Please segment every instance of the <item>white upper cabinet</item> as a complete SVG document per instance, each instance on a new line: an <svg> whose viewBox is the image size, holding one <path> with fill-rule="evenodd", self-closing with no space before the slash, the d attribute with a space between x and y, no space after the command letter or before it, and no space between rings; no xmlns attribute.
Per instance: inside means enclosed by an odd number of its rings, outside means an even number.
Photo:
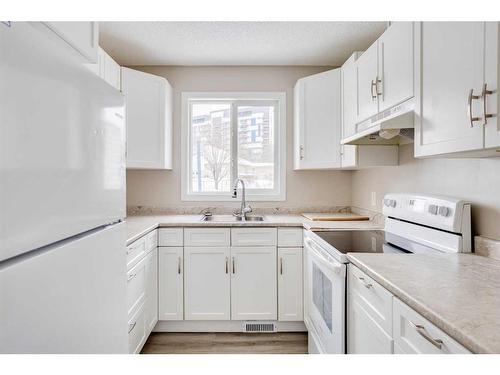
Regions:
<svg viewBox="0 0 500 375"><path fill-rule="evenodd" d="M98 55L98 41L99 37L98 28L98 22L45 22L43 23L77 53L75 54L80 57L83 62L90 63L97 63Z"/></svg>
<svg viewBox="0 0 500 375"><path fill-rule="evenodd" d="M340 69L336 69L302 78L297 81L294 92L294 169L327 169L340 168L341 105L340 98Z"/></svg>
<svg viewBox="0 0 500 375"><path fill-rule="evenodd" d="M414 67L413 30L414 26L413 22L396 22L391 25L378 40L378 82L379 113L398 104L414 96Z"/></svg>
<svg viewBox="0 0 500 375"><path fill-rule="evenodd" d="M357 69L356 61L362 52L355 52L344 64L341 68L342 106L342 139L356 134L356 127L358 102ZM388 165L398 165L398 146L379 146L365 145L361 146L349 145L341 145L341 164L342 168L349 168L353 169L358 168Z"/></svg>
<svg viewBox="0 0 500 375"><path fill-rule="evenodd" d="M414 26L412 22L395 22L386 30L382 36L363 53L356 62L357 69L358 97L358 108L357 123L362 122L413 97L414 93L414 57L413 40Z"/></svg>
<svg viewBox="0 0 500 375"><path fill-rule="evenodd" d="M488 118L485 114L497 114L498 94L488 92L497 88L498 78L498 23L470 22L426 22L415 24L415 61L420 67L416 79L419 84L416 104L415 141L415 156L419 157L443 154L455 154L470 151L483 152L485 148L499 147L500 139L496 117ZM486 156L488 153L478 154Z"/></svg>
<svg viewBox="0 0 500 375"><path fill-rule="evenodd" d="M122 68L122 90L125 96L126 106L127 141L127 168L146 169L172 169L172 87L165 78L127 68Z"/></svg>
<svg viewBox="0 0 500 375"><path fill-rule="evenodd" d="M380 85L380 79L378 76L378 44L376 42L371 46L360 56L356 62L357 80L358 109L357 112L357 123L361 122L378 113L378 92Z"/></svg>

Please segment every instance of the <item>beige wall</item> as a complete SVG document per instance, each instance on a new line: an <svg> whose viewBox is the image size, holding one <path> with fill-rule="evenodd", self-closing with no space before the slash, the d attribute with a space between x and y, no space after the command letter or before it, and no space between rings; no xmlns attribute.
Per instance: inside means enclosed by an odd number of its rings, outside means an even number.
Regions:
<svg viewBox="0 0 500 375"><path fill-rule="evenodd" d="M353 205L358 207L381 211L381 200L384 194L390 192L413 192L446 195L462 198L472 202L473 231L477 234L500 238L500 158L478 159L413 159L413 144L400 147L400 166L396 167L377 168L353 172L353 183L352 201ZM376 192L377 203L376 207L371 206L371 195L372 191Z"/></svg>
<svg viewBox="0 0 500 375"><path fill-rule="evenodd" d="M158 66L154 67L135 67L133 68L166 77L174 89L174 154L172 171L127 171L127 206L146 206L174 208L221 206L238 207L238 202L213 203L181 202L180 179L181 173L180 151L181 131L180 96L182 91L285 91L287 96L287 198L285 202L272 202L252 203L253 207L311 208L325 206L351 205L351 171L293 171L292 127L293 123L293 87L298 78L330 69L329 67L294 67L288 66L264 67L192 67Z"/></svg>

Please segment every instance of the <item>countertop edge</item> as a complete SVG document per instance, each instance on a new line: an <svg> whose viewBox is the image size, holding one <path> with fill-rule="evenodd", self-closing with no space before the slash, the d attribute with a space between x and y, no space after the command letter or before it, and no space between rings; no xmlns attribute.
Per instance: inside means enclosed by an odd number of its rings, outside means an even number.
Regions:
<svg viewBox="0 0 500 375"><path fill-rule="evenodd" d="M479 343L471 337L465 335L456 327L442 319L438 314L433 311L423 303L415 299L410 295L402 290L396 285L386 279L368 266L366 265L353 254L348 253L347 256L349 261L384 287L396 297L420 314L466 348L474 353L483 354L494 354L495 352Z"/></svg>

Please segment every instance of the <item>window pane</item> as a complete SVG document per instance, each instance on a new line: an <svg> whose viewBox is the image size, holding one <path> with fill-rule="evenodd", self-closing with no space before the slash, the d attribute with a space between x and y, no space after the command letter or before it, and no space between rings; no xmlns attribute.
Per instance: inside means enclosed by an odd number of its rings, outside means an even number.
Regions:
<svg viewBox="0 0 500 375"><path fill-rule="evenodd" d="M244 180L248 188L255 189L274 189L274 125L274 106L256 106L237 106L237 113L238 145L238 176Z"/></svg>
<svg viewBox="0 0 500 375"><path fill-rule="evenodd" d="M215 104L193 103L191 107L191 184L193 192L229 192L230 188L230 165L231 155L230 148L231 142L230 138L231 134L230 129L230 113L231 107L230 103Z"/></svg>

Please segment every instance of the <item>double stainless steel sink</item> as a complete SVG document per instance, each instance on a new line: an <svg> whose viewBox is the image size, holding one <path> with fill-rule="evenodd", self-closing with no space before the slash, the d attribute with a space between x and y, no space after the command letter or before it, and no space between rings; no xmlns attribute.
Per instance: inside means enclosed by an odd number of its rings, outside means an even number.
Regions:
<svg viewBox="0 0 500 375"><path fill-rule="evenodd" d="M265 221L264 217L263 216L249 215L244 218L239 216L229 215L210 215L208 216L203 216L202 220L200 221L209 222L260 222Z"/></svg>

